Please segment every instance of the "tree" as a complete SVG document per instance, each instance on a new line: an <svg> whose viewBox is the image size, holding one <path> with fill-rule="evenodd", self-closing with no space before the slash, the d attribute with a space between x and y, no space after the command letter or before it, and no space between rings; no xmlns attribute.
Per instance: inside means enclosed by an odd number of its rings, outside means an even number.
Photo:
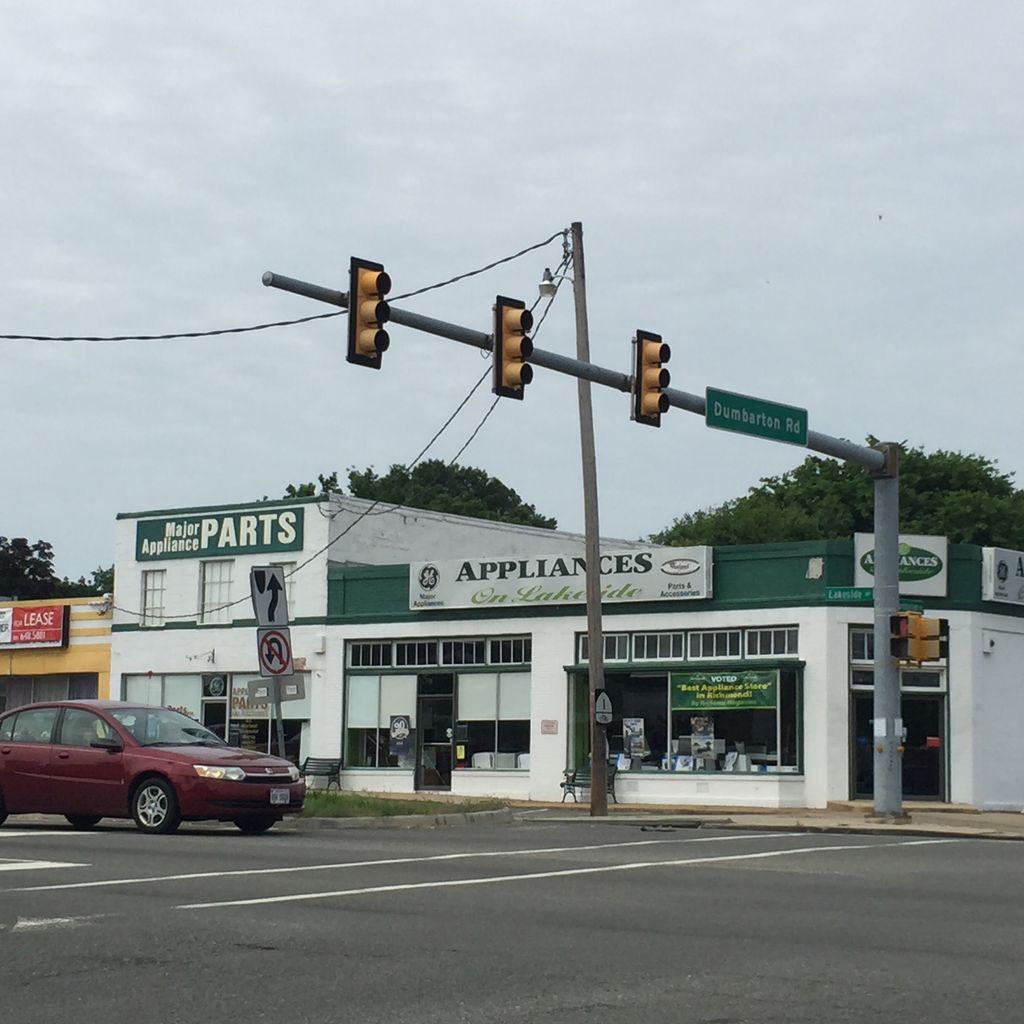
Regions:
<svg viewBox="0 0 1024 1024"><path fill-rule="evenodd" d="M8 538L0 536L0 595L9 598L26 600L41 599L53 596L55 580L53 572L53 548L48 542L38 540L31 545L26 538Z"/></svg>
<svg viewBox="0 0 1024 1024"><path fill-rule="evenodd" d="M764 478L744 496L715 507L684 515L650 540L665 545L714 544L722 545L847 538L855 532L873 532L873 483L862 469L849 463L809 456L798 467L780 476ZM949 536L950 541L1024 549L1024 491L1016 488L1011 474L1000 473L994 462L981 456L940 450L927 454L920 448L908 448L900 454L900 530L906 532Z"/></svg>
<svg viewBox="0 0 1024 1024"><path fill-rule="evenodd" d="M381 502L478 518L550 529L558 528L556 519L540 515L533 505L525 503L516 492L481 469L447 464L442 460L426 460L411 469L396 463L381 477L370 467L362 471L348 468L349 491L352 496ZM320 492L313 483L287 486L284 497L302 497L343 493L338 483L338 473L319 475Z"/></svg>
<svg viewBox="0 0 1024 1024"><path fill-rule="evenodd" d="M30 544L26 538L8 538L0 536L0 597L22 600L41 600L57 597L92 596L113 592L114 565L106 569L100 567L93 571L88 582L83 576L77 581L57 577L53 570L54 555L52 545L42 539Z"/></svg>

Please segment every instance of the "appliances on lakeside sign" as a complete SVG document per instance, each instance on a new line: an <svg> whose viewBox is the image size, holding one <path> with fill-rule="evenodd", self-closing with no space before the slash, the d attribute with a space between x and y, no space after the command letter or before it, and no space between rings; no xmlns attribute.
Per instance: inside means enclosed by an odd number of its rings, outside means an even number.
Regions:
<svg viewBox="0 0 1024 1024"><path fill-rule="evenodd" d="M137 526L136 561L179 558L194 558L302 550L303 543L304 507L264 510L139 520Z"/></svg>
<svg viewBox="0 0 1024 1024"><path fill-rule="evenodd" d="M984 547L982 563L982 596L984 600L996 601L1024 606L1024 552L994 547Z"/></svg>
<svg viewBox="0 0 1024 1024"><path fill-rule="evenodd" d="M7 648L15 647L24 648L65 647L68 641L70 607L65 605L35 605L0 608L0 647Z"/></svg>
<svg viewBox="0 0 1024 1024"><path fill-rule="evenodd" d="M947 593L948 542L946 536L899 534L899 594L945 597ZM855 533L854 538L855 572L854 587L874 587L874 533Z"/></svg>
<svg viewBox="0 0 1024 1024"><path fill-rule="evenodd" d="M567 555L517 559L509 558L487 558L411 563L409 569L410 605L411 610L473 608L559 606L586 603L586 561L582 555ZM712 549L709 545L683 548L651 548L600 554L601 593L603 602L688 601L712 597Z"/></svg>

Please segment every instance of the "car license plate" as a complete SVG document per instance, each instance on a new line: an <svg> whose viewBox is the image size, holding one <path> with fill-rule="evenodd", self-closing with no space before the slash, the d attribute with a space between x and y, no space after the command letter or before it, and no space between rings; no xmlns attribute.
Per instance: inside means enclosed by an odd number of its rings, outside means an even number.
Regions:
<svg viewBox="0 0 1024 1024"><path fill-rule="evenodd" d="M287 804L290 802L290 790L286 789L280 789L272 788L270 791L270 803L274 805Z"/></svg>

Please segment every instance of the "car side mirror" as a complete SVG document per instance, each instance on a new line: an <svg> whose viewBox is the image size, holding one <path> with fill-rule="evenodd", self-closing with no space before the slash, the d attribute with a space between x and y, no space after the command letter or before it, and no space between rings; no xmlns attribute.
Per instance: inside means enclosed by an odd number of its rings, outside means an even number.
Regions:
<svg viewBox="0 0 1024 1024"><path fill-rule="evenodd" d="M117 738L110 737L108 738L98 738L91 741L90 746L94 748L106 749L109 753L115 753L123 750L123 743Z"/></svg>

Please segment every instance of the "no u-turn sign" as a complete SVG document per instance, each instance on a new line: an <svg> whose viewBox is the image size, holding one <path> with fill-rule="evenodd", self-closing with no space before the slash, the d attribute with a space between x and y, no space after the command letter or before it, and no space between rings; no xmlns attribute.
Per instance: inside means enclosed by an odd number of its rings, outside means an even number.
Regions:
<svg viewBox="0 0 1024 1024"><path fill-rule="evenodd" d="M257 629L258 657L261 677L275 677L291 675L293 671L290 631L289 627L271 627Z"/></svg>

